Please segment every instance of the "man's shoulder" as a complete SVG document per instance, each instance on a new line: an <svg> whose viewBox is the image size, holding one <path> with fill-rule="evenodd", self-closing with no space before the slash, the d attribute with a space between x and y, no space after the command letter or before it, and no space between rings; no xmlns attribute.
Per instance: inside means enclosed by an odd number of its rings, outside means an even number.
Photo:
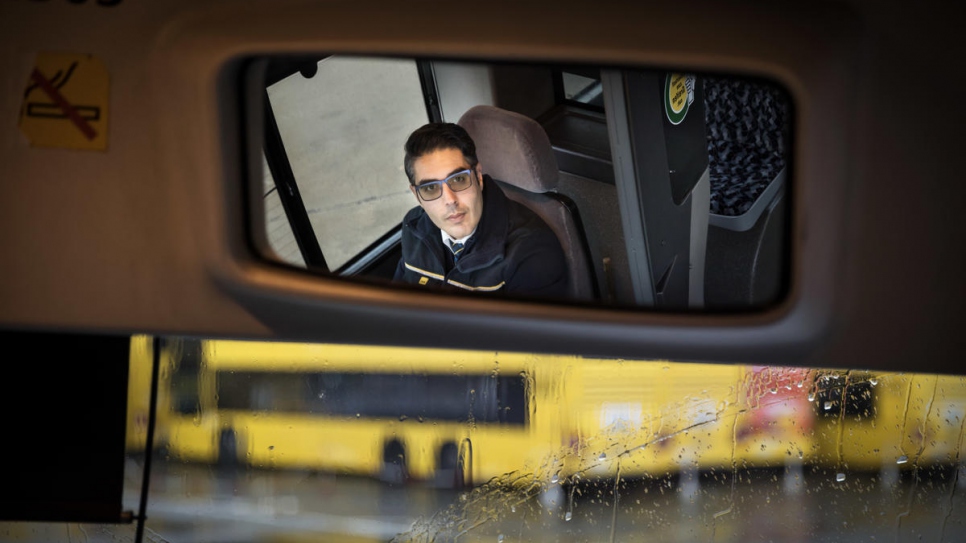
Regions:
<svg viewBox="0 0 966 543"><path fill-rule="evenodd" d="M420 206L416 206L408 211L404 217L401 226L401 240L405 251L407 247L411 248L421 245L416 241L427 239L440 239L440 232L426 213Z"/></svg>
<svg viewBox="0 0 966 543"><path fill-rule="evenodd" d="M425 216L425 212L422 207L417 205L410 209L405 215L403 221L404 224L413 224L419 219Z"/></svg>
<svg viewBox="0 0 966 543"><path fill-rule="evenodd" d="M485 201L483 211L488 230L501 239L507 253L515 255L536 250L561 250L557 236L553 229L539 214L524 203L517 201L517 197L526 198L530 195L508 183L490 178L486 178L489 183L488 189L493 188Z"/></svg>
<svg viewBox="0 0 966 543"><path fill-rule="evenodd" d="M508 269L507 286L508 292L542 296L561 297L566 295L568 276L565 256L560 241L552 227L535 211L527 205L516 200L508 193L504 191L508 225L505 249ZM507 190L513 191L512 186Z"/></svg>
<svg viewBox="0 0 966 543"><path fill-rule="evenodd" d="M405 215L402 222L402 230L404 234L408 233L419 237L423 237L438 232L435 226L422 207L417 205L409 210Z"/></svg>

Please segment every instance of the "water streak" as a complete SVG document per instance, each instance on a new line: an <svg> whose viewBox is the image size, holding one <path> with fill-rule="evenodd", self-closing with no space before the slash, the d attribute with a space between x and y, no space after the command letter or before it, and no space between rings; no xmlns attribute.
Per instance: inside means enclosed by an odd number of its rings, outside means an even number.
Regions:
<svg viewBox="0 0 966 543"><path fill-rule="evenodd" d="M960 473L964 467L961 464L961 458L964 429L966 426L966 413L960 414L961 422L959 437L957 442L960 446L957 449L954 465L955 471L950 487L950 491L947 500L947 508L941 525L940 534L940 541L944 540L945 529L953 509L953 502L955 495L956 488L958 487Z"/></svg>
<svg viewBox="0 0 966 543"><path fill-rule="evenodd" d="M712 528L711 541L714 542L716 534L717 524L718 519L732 512L734 508L734 503L736 486L737 474L736 449L738 440L737 433L738 420L740 415L745 410L740 410L735 416L732 431L732 439L731 462L732 468L731 485L729 501L729 507L714 514L712 518Z"/></svg>
<svg viewBox="0 0 966 543"><path fill-rule="evenodd" d="M616 522L619 500L619 487L621 475L621 460L618 456L617 463L615 481L613 495L614 493L614 503L612 517L610 539L610 543L615 543L616 539Z"/></svg>
<svg viewBox="0 0 966 543"><path fill-rule="evenodd" d="M577 480L576 476L571 482L569 494L568 499L568 505L567 510L565 516L565 520L568 521L572 520L574 505L574 496L577 485Z"/></svg>
<svg viewBox="0 0 966 543"><path fill-rule="evenodd" d="M895 534L897 543L900 537L901 526L903 518L908 516L911 512L916 492L918 487L920 460L926 444L926 429L929 417L936 394L938 386L938 375L935 379L932 393L919 427L920 443L914 459L912 485L905 511L900 512L896 518L896 527ZM908 410L909 399L907 396L906 407L903 419L905 421ZM909 394L911 395L912 379L910 379L910 385L908 389Z"/></svg>
<svg viewBox="0 0 966 543"><path fill-rule="evenodd" d="M836 449L837 453L837 466L840 476L844 469L843 463L844 453L843 447L844 439L844 433L846 406L848 396L848 390L851 378L851 369L846 372L839 404L840 411L838 420L837 443ZM837 482L844 480L844 476L840 480L837 475Z"/></svg>

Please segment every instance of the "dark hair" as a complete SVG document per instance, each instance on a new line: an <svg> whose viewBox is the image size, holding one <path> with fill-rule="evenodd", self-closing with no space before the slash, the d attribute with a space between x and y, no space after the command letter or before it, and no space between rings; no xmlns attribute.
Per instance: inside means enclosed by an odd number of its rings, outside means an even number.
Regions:
<svg viewBox="0 0 966 543"><path fill-rule="evenodd" d="M404 147L405 151L404 168L411 184L415 183L413 165L416 159L438 150L457 149L461 152L471 168L475 168L478 163L475 144L465 129L455 123L429 123L414 131L409 137Z"/></svg>

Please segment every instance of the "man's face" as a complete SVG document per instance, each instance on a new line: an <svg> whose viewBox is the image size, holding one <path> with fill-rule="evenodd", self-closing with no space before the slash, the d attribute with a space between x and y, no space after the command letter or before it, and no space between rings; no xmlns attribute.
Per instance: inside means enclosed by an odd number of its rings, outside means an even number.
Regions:
<svg viewBox="0 0 966 543"><path fill-rule="evenodd" d="M481 219L483 203L481 166L477 164L474 174L475 179L470 187L458 192L453 192L446 183L442 184L442 195L435 200L425 201L416 194L415 187L410 187L422 207L435 225L455 239L463 238L473 232ZM455 173L470 168L461 151L454 148L433 151L414 160L413 165L415 184L418 185L424 182L442 180Z"/></svg>

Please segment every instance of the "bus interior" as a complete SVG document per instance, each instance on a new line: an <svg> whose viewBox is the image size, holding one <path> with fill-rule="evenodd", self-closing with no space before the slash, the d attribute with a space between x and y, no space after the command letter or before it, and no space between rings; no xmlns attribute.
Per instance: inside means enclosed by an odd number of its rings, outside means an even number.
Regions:
<svg viewBox="0 0 966 543"><path fill-rule="evenodd" d="M5 430L0 455L0 541L18 542L587 541L960 541L966 518L966 374L963 370L966 246L959 148L966 119L961 7L941 1L899 6L861 0L766 3L741 0L671 4L496 1L464 6L440 2L257 0L13 0L0 3L0 182L5 190L0 202L0 334L9 366L0 401ZM400 254L400 219L416 203L403 170L403 143L414 128L433 121L458 123L474 137L485 172L504 193L544 218L566 251L571 290L562 300L434 290L391 282Z"/></svg>
<svg viewBox="0 0 966 543"><path fill-rule="evenodd" d="M584 66L352 57L334 55L320 59L272 58L253 60L251 70L265 75L265 92L264 135L264 208L251 213L264 216L266 253L288 264L340 275L391 280L399 257L399 219L414 203L401 175L402 143L411 131L425 122L453 122L469 129L485 170L511 198L532 208L554 228L569 258L570 300L624 307L642 306L667 310L746 310L778 304L787 291L788 239L785 191L793 115L788 93L777 84L762 79ZM346 147L362 150L347 156Z"/></svg>

